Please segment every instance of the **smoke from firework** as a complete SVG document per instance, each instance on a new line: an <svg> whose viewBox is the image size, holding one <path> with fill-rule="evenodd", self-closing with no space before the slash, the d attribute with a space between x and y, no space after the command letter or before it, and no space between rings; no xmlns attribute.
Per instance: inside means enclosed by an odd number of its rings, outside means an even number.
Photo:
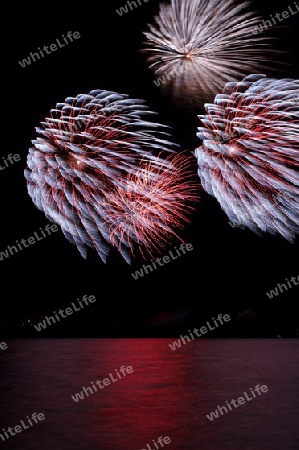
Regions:
<svg viewBox="0 0 299 450"><path fill-rule="evenodd" d="M67 98L64 103L57 104L47 119L36 130L39 135L32 143L27 159L27 167L25 174L29 194L37 208L44 212L47 218L60 226L66 238L72 243L76 245L82 256L86 259L87 247L95 248L104 263L109 252L110 242L120 248L127 261L131 261L129 254L124 248L132 249L132 243L139 235L137 229L144 226L139 214L135 220L133 227L125 222L132 219L127 214L125 201L118 209L118 214L108 216L109 198L117 195L121 189L123 195L128 187L134 193L134 183L139 183L136 173L142 160L147 163L149 175L160 173L159 181L161 190L156 204L164 201L161 180L163 176L162 166L166 169L171 164L160 157L161 152L173 152L174 146L169 139L168 128L159 124L147 121L144 116L152 114L141 100L132 100L123 95L108 91L94 90L88 94ZM157 245L159 240L157 230L147 230L148 236L154 233ZM152 244L149 238L142 241L143 246ZM173 202L173 215L180 214ZM152 182L153 190L156 183Z"/></svg>
<svg viewBox="0 0 299 450"><path fill-rule="evenodd" d="M260 72L270 67L265 64L266 59L276 53L267 48L270 40L255 30L261 23L262 18L247 10L251 3L245 0L236 6L234 0L171 0L170 4L161 3L159 15L155 18L156 24L149 24L149 31L143 33L148 38L142 51L148 53L148 62L156 77L155 83L173 94L176 99L182 102L196 103L205 100L212 101L211 95L222 90L225 83L234 80L254 72Z"/></svg>
<svg viewBox="0 0 299 450"><path fill-rule="evenodd" d="M291 242L299 230L299 80L266 78L265 75L252 75L237 83L228 83L222 94L216 96L214 104L206 104L207 114L199 116L204 126L199 128L198 137L204 142L195 152L199 164L198 172L204 189L216 198L231 221L242 227L247 227L256 232L264 231L273 234L280 234Z"/></svg>

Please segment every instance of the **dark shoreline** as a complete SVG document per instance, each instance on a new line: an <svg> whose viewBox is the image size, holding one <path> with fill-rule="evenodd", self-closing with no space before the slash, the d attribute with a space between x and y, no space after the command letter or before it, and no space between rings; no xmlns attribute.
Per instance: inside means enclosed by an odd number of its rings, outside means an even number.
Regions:
<svg viewBox="0 0 299 450"><path fill-rule="evenodd" d="M176 341L182 336L188 335L186 328L164 327L124 326L74 326L43 330L40 333L33 329L9 328L2 328L0 331L0 339L4 340L12 338L31 338L35 339L54 338L171 338ZM270 328L266 328L262 329L248 326L232 326L228 329L216 330L209 333L205 336L197 337L193 340L202 339L221 339L225 338L229 339L236 338L258 338L262 339L269 338L297 338L293 330L282 332L278 332ZM189 343L187 342L181 346L183 347ZM189 342L194 342L191 338Z"/></svg>

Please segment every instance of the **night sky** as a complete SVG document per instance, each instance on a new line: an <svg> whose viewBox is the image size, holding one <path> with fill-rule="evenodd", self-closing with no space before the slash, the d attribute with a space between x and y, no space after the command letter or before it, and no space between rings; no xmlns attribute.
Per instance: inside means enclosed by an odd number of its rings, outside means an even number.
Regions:
<svg viewBox="0 0 299 450"><path fill-rule="evenodd" d="M0 262L2 293L2 323L7 324L11 317L33 317L50 314L57 308L65 308L85 294L96 296L97 302L64 321L69 324L93 326L100 333L108 332L117 334L119 327L127 333L146 335L152 328L154 333L171 333L176 336L177 331L187 331L190 325L202 325L214 314L231 314L232 319L245 306L254 310L256 317L255 323L228 327L230 335L250 334L261 336L292 335L299 324L299 318L296 314L299 285L271 300L265 294L286 279L299 275L299 241L289 243L281 237L266 234L259 236L250 231L231 227L217 200L202 191L191 223L181 234L182 238L193 245L194 250L136 281L131 275L145 263L137 256L129 266L116 250L112 250L105 265L94 251L89 249L87 260L83 259L76 248L67 241L60 230L39 242ZM68 97L89 92L94 89L104 89L128 94L132 98L145 99L151 110L159 112L156 121L172 126L174 139L184 149L194 150L201 143L195 134L200 123L197 114L203 113L204 109L188 110L172 103L171 97L163 96L153 82L154 76L145 63L146 56L140 52L144 39L142 33L158 11L159 1L151 0L121 17L114 11L125 4L124 0L110 1L77 7L71 3L66 14L58 6L36 11L26 4L25 11L18 11L24 23L15 26L2 57L4 68L1 90L3 118L0 123L2 140L1 157L10 154L20 154L21 160L1 171L2 213L0 241L0 252L22 238L27 239L49 223L43 213L36 208L27 192L24 172L28 150L36 136L35 127L48 116L50 109ZM272 26L271 33L279 39L273 45L288 52L266 75L274 77L299 77L298 56L299 13L282 22L281 28ZM81 38L23 68L17 63L39 47L53 43L69 30L80 32ZM270 15L287 9L287 4L268 0L253 2L253 8L267 19ZM160 252L163 257L180 242L174 240L167 250Z"/></svg>

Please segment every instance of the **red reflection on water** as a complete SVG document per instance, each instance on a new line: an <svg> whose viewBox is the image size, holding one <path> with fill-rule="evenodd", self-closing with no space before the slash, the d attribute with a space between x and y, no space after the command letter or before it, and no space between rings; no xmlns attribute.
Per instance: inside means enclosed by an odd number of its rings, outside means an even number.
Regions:
<svg viewBox="0 0 299 450"><path fill-rule="evenodd" d="M93 394L93 404L96 408L91 410L87 417L88 421L95 421L94 414L96 414L98 424L101 429L105 428L105 439L110 440L110 446L115 439L115 432L121 433L123 441L121 447L116 442L117 448L135 448L131 436L139 435L138 442L136 448L146 448L146 444L152 444L153 450L155 448L152 440L167 436L171 437L172 430L176 435L176 439L183 439L185 432L180 426L181 418L185 413L185 401L189 394L187 386L182 389L182 380L186 377L185 366L186 353L182 352L174 355L167 344L169 340L157 339L111 339L96 341L102 358L100 362L101 373L97 379L101 379L118 370L123 365L133 367L133 373L127 375L99 392ZM93 373L97 372L98 361L94 359L95 366L91 368ZM103 445L103 434L99 440ZM91 397L83 402L90 402ZM141 442L139 436L144 436ZM176 391L176 384L180 390Z"/></svg>

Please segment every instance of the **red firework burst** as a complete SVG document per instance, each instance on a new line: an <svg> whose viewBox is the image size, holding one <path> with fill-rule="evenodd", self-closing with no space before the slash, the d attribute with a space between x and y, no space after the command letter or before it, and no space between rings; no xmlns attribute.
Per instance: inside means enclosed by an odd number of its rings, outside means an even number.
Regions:
<svg viewBox="0 0 299 450"><path fill-rule="evenodd" d="M120 252L127 261L130 259L130 254L134 254L134 244L136 244L143 257L147 255L153 257L154 252L159 252L169 244L172 238L177 238L181 240L174 230L179 230L189 223L191 213L194 209L194 203L199 199L199 184L195 176L196 171L193 157L184 152L176 155L170 155L160 166L147 161L141 164L137 172L128 174L125 184L121 185L113 192L108 195L106 209L108 219L106 223L109 232L111 244L117 247Z"/></svg>

